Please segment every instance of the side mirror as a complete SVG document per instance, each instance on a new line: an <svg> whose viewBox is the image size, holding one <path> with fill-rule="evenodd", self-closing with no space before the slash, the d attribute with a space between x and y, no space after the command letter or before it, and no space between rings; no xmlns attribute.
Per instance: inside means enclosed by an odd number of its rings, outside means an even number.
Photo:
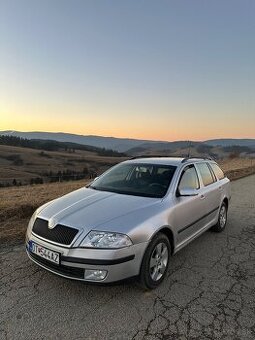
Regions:
<svg viewBox="0 0 255 340"><path fill-rule="evenodd" d="M177 196L194 196L198 195L198 193L196 189L190 188L183 188L178 190L179 195Z"/></svg>

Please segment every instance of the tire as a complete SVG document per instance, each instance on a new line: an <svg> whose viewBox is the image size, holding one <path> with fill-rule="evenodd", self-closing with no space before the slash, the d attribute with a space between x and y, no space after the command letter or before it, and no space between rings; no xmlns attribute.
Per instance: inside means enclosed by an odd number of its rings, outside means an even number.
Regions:
<svg viewBox="0 0 255 340"><path fill-rule="evenodd" d="M168 237L162 233L158 233L151 241L146 250L142 261L139 278L139 282L141 287L147 290L156 288L164 279L166 275L168 268L169 264L169 260L171 253L171 246Z"/></svg>
<svg viewBox="0 0 255 340"><path fill-rule="evenodd" d="M225 202L223 202L220 208L219 213L217 224L212 227L211 230L215 232L221 232L225 229L227 222L227 206Z"/></svg>

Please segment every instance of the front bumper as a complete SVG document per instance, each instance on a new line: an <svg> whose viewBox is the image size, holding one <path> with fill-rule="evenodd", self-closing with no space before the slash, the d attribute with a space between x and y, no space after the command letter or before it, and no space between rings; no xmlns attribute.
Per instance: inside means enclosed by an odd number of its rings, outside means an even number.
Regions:
<svg viewBox="0 0 255 340"><path fill-rule="evenodd" d="M137 276L139 273L142 259L147 246L147 242L120 249L99 249L77 248L69 248L56 245L41 239L32 234L26 241L26 250L29 258L34 262L45 269L60 276L72 279L91 282L104 283L108 283L122 280L130 277ZM60 253L60 264L58 265L51 262L34 254L29 251L28 243L30 240L40 245L53 251ZM91 280L85 279L85 270L106 270L108 275L102 280Z"/></svg>

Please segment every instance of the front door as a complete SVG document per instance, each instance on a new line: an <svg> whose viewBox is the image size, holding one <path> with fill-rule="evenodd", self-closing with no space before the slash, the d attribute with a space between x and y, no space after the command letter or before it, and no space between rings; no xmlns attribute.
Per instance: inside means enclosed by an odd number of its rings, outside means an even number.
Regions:
<svg viewBox="0 0 255 340"><path fill-rule="evenodd" d="M192 238L194 234L198 232L205 224L205 219L202 217L205 215L206 207L206 200L201 188L198 176L196 169L193 164L187 166L183 171L180 176L175 199L174 209L172 213L172 224L177 236L177 240L176 245L177 248L181 247ZM193 189L196 191L196 195L192 196L178 196L178 192L182 189Z"/></svg>

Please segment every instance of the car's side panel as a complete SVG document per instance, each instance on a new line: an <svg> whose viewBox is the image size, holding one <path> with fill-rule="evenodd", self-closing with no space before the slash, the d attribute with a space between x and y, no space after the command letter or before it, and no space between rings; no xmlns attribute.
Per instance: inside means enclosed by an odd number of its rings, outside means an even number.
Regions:
<svg viewBox="0 0 255 340"><path fill-rule="evenodd" d="M218 215L218 213L221 201L221 191L222 189L218 181L215 182L207 186L203 186L201 189L204 200L206 204L205 207L205 213L207 216L206 221L205 219L205 224L215 220ZM203 183L199 169L198 170L198 174L200 178L200 182Z"/></svg>
<svg viewBox="0 0 255 340"><path fill-rule="evenodd" d="M212 221L210 222L205 224L202 228L198 230L193 234L189 237L187 238L183 241L177 244L174 250L174 254L175 253L186 246L188 244L205 232L207 230L211 228L215 223L216 222Z"/></svg>
<svg viewBox="0 0 255 340"><path fill-rule="evenodd" d="M211 169L215 176L217 180L218 185L220 192L220 206L225 198L226 200L227 198L228 204L231 198L231 191L230 180L226 177L225 177L221 179L218 178L216 173L214 172L212 166L211 168L211 163L216 163L214 162L210 162L209 164ZM216 165L218 165L217 162Z"/></svg>
<svg viewBox="0 0 255 340"><path fill-rule="evenodd" d="M183 242L195 233L202 228L205 223L204 211L206 206L205 200L201 199L201 195L199 193L197 196L185 197L176 197L174 206L173 206L171 215L171 219L168 223L173 226L177 236L176 243L178 244Z"/></svg>
<svg viewBox="0 0 255 340"><path fill-rule="evenodd" d="M194 197L181 197L181 199L188 199L186 209L183 201L182 209L178 210L178 202L174 202L170 219L169 222L175 232L175 253L212 226L217 222L219 209L222 203L225 198L230 199L230 184L228 179L226 178L217 181L207 186L204 186L199 171L197 170L201 186L199 190L199 195L195 197L200 198L196 207L194 203L195 202ZM181 220L182 228L176 224L176 215ZM197 221L194 217L196 214L201 216ZM185 224L185 222L189 220L190 224ZM185 227L188 232L185 233ZM189 199L193 198L193 202Z"/></svg>
<svg viewBox="0 0 255 340"><path fill-rule="evenodd" d="M197 196L190 196L186 197L177 195L178 190L178 186L184 170L185 166L179 173L177 180L176 179L174 190L172 196L172 207L169 212L169 217L168 222L172 227L174 231L176 248L180 247L182 244L186 244L193 236L203 228L207 221L207 216L205 212L207 208L203 193L203 188L200 183L200 187L197 191ZM194 165L190 163L189 167ZM199 182L201 181L198 176Z"/></svg>
<svg viewBox="0 0 255 340"><path fill-rule="evenodd" d="M230 202L231 198L231 190L230 181L226 176L225 178L219 181L219 185L221 186L221 200L220 198L221 204L225 198L226 200L227 198L228 203Z"/></svg>

